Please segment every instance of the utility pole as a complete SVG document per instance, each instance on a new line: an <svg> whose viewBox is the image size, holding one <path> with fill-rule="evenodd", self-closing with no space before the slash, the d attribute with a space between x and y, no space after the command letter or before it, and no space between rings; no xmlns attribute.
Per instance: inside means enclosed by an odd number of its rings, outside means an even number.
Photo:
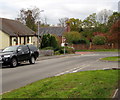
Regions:
<svg viewBox="0 0 120 100"><path fill-rule="evenodd" d="M39 36L40 36L39 31L39 27L40 21L38 21L38 34L37 32L38 36L38 48L39 50L39 41L40 37Z"/></svg>
<svg viewBox="0 0 120 100"><path fill-rule="evenodd" d="M38 34L37 32L38 36L37 39L38 37L38 42L37 40L38 44L37 42L38 45L37 46L39 50L40 46L40 35L39 31L40 23L41 23L38 19ZM40 13L45 11L43 10L41 10Z"/></svg>

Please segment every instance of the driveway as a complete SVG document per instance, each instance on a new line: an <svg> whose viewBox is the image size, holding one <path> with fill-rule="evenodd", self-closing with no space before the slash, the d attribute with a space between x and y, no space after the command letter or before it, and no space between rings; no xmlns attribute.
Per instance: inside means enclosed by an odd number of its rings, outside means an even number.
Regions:
<svg viewBox="0 0 120 100"><path fill-rule="evenodd" d="M106 69L116 67L117 69L118 65L118 62L103 62L99 60L101 58L110 56L114 56L118 55L117 53L113 52L100 52L96 53L92 53L81 55L75 55L69 56L67 55L63 57L49 59L37 61L36 64L31 65L27 64L23 64L15 68L6 68L0 69L1 72L2 70L2 82L0 84L2 87L2 93L15 89L21 87L38 80L53 76L58 76L63 74L76 72L81 71L95 70Z"/></svg>

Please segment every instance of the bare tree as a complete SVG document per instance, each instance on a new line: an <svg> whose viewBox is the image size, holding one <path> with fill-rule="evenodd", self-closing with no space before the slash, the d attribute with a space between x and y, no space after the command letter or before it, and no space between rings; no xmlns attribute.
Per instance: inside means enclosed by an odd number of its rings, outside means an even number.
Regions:
<svg viewBox="0 0 120 100"><path fill-rule="evenodd" d="M70 19L66 17L63 18L60 18L59 21L60 23L58 24L62 27L65 27L66 25L66 21L68 21Z"/></svg>
<svg viewBox="0 0 120 100"><path fill-rule="evenodd" d="M33 8L21 9L19 15L17 16L19 17L15 19L26 25L26 19L29 15L33 16L31 17L34 18L36 24L39 19L40 21L40 12L39 8L35 7Z"/></svg>
<svg viewBox="0 0 120 100"><path fill-rule="evenodd" d="M109 15L110 17L113 13L113 11L105 9L101 11L97 14L97 18L98 22L103 23L101 24L106 23L108 22Z"/></svg>

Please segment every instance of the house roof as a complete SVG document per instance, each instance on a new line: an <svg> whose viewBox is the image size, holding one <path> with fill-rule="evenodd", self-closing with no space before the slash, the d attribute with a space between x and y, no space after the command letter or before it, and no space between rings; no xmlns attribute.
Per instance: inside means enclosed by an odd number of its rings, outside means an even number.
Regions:
<svg viewBox="0 0 120 100"><path fill-rule="evenodd" d="M16 20L13 20L4 18L0 18L1 25L0 30L1 30L11 36L31 36L35 35L35 32L31 30L31 29L24 25L20 22Z"/></svg>
<svg viewBox="0 0 120 100"><path fill-rule="evenodd" d="M65 31L65 28L63 27L40 27L39 30L40 35L49 34L54 34L58 36L62 36Z"/></svg>

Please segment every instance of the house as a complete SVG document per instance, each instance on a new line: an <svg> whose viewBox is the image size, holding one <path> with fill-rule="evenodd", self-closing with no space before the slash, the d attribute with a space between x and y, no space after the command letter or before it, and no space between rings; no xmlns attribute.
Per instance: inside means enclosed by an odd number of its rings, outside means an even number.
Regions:
<svg viewBox="0 0 120 100"><path fill-rule="evenodd" d="M10 46L22 44L33 44L37 45L37 38L35 32L33 31L29 28L18 21L17 20L13 20L4 18L0 18L0 26L1 24L0 29L0 49L2 49L8 46Z"/></svg>
<svg viewBox="0 0 120 100"><path fill-rule="evenodd" d="M42 36L45 34L51 34L55 35L59 37L60 43L63 43L65 39L63 36L64 34L64 32L70 32L70 25L68 24L67 23L66 27L39 27L39 35Z"/></svg>

